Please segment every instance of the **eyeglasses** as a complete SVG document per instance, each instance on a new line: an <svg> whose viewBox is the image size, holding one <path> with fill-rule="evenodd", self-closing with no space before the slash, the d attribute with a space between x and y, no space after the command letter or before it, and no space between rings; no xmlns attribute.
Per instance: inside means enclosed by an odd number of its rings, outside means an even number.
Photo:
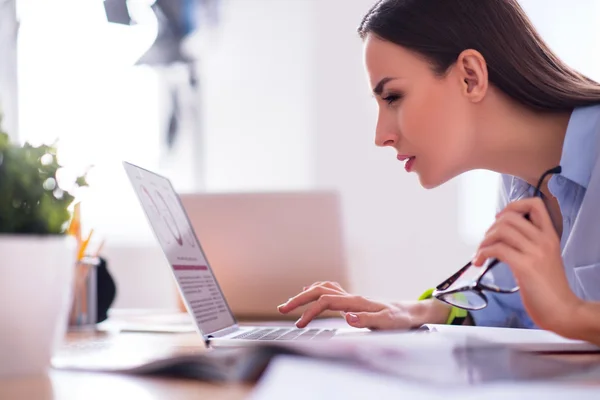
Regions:
<svg viewBox="0 0 600 400"><path fill-rule="evenodd" d="M485 308L489 302L483 290L498 293L509 294L519 291L519 287L514 285L514 282L495 282L494 276L489 272L498 265L502 265L498 259L489 259L482 267L474 267L470 261L452 276L436 287L432 295L435 298L453 306L468 310L479 310ZM542 196L540 189L543 182L548 175L561 173L562 168L558 166L545 172L540 178L534 192L534 197ZM525 214L525 218L530 220L529 214Z"/></svg>

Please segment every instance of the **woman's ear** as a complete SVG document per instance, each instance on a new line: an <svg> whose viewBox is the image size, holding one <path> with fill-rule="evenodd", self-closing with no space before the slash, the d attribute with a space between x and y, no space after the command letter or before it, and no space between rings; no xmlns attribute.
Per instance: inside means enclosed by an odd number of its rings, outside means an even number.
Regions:
<svg viewBox="0 0 600 400"><path fill-rule="evenodd" d="M473 102L479 102L484 98L488 88L488 75L487 64L483 56L477 50L469 49L462 52L459 56L457 62L457 72L463 88L463 94Z"/></svg>

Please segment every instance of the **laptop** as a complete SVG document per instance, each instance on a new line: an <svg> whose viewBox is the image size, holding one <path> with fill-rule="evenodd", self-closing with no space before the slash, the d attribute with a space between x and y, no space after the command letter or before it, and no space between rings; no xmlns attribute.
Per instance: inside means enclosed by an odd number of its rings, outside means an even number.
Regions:
<svg viewBox="0 0 600 400"><path fill-rule="evenodd" d="M240 325L234 316L208 261L177 193L168 178L130 163L123 162L124 167L155 236L167 259L173 273L182 298L198 332L203 338L207 346L216 347L243 346L261 342L301 341L312 340L330 340L341 336L362 335L370 332L353 328L298 328L287 326L252 326Z"/></svg>
<svg viewBox="0 0 600 400"><path fill-rule="evenodd" d="M347 262L343 227L340 194L332 190L312 190L307 191L236 192L220 193L179 193L180 199L214 273L233 313L239 318L257 320L270 320L282 318L275 305L285 301L308 283L323 281L335 281L348 291L353 292ZM307 307L300 307L282 317L296 320ZM321 317L339 317L339 312L332 311L321 314Z"/></svg>

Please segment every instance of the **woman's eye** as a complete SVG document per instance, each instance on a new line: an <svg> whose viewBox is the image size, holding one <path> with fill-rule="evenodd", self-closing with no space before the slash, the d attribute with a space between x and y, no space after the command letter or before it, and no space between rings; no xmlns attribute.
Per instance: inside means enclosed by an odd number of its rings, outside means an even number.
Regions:
<svg viewBox="0 0 600 400"><path fill-rule="evenodd" d="M390 94L382 98L384 101L389 104L387 105L392 105L396 102L401 99L401 95L395 94Z"/></svg>

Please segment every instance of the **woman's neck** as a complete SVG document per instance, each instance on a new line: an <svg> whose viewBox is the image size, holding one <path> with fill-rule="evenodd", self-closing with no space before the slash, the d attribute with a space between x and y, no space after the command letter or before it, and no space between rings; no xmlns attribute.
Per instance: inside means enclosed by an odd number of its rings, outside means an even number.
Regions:
<svg viewBox="0 0 600 400"><path fill-rule="evenodd" d="M571 112L542 113L533 111L504 99L491 100L487 106L488 110L484 112L482 120L482 130L484 134L477 146L478 152L477 158L478 168L486 169L519 177L532 185L536 185L541 175L547 170L556 166L560 163L563 145Z"/></svg>

